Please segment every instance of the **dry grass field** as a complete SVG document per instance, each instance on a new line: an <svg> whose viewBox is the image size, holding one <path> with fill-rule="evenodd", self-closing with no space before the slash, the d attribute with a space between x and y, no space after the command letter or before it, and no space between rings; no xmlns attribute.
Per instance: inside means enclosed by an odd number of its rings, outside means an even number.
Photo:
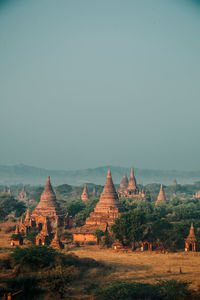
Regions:
<svg viewBox="0 0 200 300"><path fill-rule="evenodd" d="M89 257L102 262L112 267L112 272L110 272L105 279L106 282L114 280L131 280L152 283L159 279L166 280L172 279L188 281L192 282L191 287L197 290L200 285L200 253L176 253L160 254L153 252L134 252L124 253L109 249L101 249L97 246L84 246L74 250L73 253L81 257Z"/></svg>
<svg viewBox="0 0 200 300"><path fill-rule="evenodd" d="M73 248L69 251L82 258L88 257L104 263L108 268L104 270L102 274L94 274L94 277L98 278L98 283L104 285L114 280L127 280L152 283L159 279L166 280L173 279L187 281L191 282L191 288L198 289L200 285L200 253L186 253L182 252L178 253L159 254L155 252L128 252L126 253L109 249L102 249L98 246L85 246ZM7 224L5 225L1 224L0 239L0 258L6 257L12 248L10 245L10 238L12 233L6 233L7 226L11 226L14 224ZM85 280L90 279L92 274L86 274ZM62 251L65 253L69 253L66 248ZM0 275L5 277L5 273Z"/></svg>

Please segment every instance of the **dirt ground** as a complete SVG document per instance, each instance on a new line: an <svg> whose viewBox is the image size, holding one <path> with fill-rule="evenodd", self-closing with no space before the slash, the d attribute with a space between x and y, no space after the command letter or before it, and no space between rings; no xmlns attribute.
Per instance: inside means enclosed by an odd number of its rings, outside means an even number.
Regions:
<svg viewBox="0 0 200 300"><path fill-rule="evenodd" d="M194 253L183 253L185 252L162 254L154 252L130 252L124 253L119 251L117 252L111 249L100 249L99 246L88 246L82 246L69 250L80 257L87 257L92 258L105 264L110 267L110 271L106 274L102 274L104 283L116 280L128 280L152 283L159 279L166 280L172 279L188 281L192 283L190 287L197 289L200 285L200 252ZM10 239L12 233L6 234L2 225L2 230L0 233L0 258L6 257L11 250ZM66 247L62 251L65 253L69 253Z"/></svg>
<svg viewBox="0 0 200 300"><path fill-rule="evenodd" d="M73 253L81 257L89 257L102 262L112 267L113 271L106 277L106 281L119 280L129 280L153 283L154 282L159 279L166 280L172 279L188 281L192 282L191 287L197 289L200 284L200 253L173 253L163 254L152 252L129 252L127 253L117 252L111 249L101 249L97 246L83 246L73 250Z"/></svg>

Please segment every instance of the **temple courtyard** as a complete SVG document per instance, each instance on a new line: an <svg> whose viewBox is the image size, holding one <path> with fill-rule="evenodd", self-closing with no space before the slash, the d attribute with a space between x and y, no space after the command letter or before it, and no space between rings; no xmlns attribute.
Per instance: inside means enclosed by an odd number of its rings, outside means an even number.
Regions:
<svg viewBox="0 0 200 300"><path fill-rule="evenodd" d="M164 280L168 280L173 279L191 282L191 287L197 290L200 285L200 264L199 266L200 253L187 253L183 252L175 253L162 254L154 252L124 252L115 252L115 250L109 249L100 249L99 246L84 246L82 247L73 249L73 253L82 258L89 257L102 262L110 267L110 270L104 278L104 283L115 280L128 280L152 283L159 279Z"/></svg>

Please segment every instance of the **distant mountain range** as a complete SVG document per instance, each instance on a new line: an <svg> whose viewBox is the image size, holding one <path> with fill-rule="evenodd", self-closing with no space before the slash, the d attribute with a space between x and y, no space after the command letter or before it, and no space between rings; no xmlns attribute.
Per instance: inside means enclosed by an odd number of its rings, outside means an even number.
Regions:
<svg viewBox="0 0 200 300"><path fill-rule="evenodd" d="M3 185L27 184L34 185L44 185L46 180L47 175L50 175L53 185L58 185L66 183L72 185L80 186L86 183L104 184L106 178L107 170L111 169L113 180L115 184L119 184L125 171L129 177L130 172L130 168L109 166L105 166L101 167L85 169L81 170L66 171L50 170L29 166L22 164L17 165L9 166L0 166L0 184ZM134 171L136 179L139 184L159 183L168 184L172 184L173 179L176 179L178 183L182 184L185 183L193 183L200 180L200 171L181 171L171 170L171 171L143 169L135 168Z"/></svg>

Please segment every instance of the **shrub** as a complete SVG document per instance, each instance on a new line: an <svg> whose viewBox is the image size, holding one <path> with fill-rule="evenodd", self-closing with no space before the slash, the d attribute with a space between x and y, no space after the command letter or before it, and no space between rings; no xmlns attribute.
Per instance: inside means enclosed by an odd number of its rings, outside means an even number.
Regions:
<svg viewBox="0 0 200 300"><path fill-rule="evenodd" d="M146 283L128 282L124 282L118 281L111 284L105 288L99 289L94 292L95 296L100 300L125 300L123 299L130 300L134 300L132 299L138 300L176 300L191 299L192 292L189 289L189 283L182 281L171 280L167 281L159 281L156 285Z"/></svg>
<svg viewBox="0 0 200 300"><path fill-rule="evenodd" d="M54 249L48 248L45 246L33 246L35 247L22 248L16 247L10 255L11 261L12 261L14 265L16 265L20 264L21 267L25 267L24 266L36 269L48 266L53 262L54 262L56 253L57 253Z"/></svg>
<svg viewBox="0 0 200 300"><path fill-rule="evenodd" d="M38 231L29 231L31 232L27 232L25 236L26 239L28 240L34 245L36 241L36 237L38 233Z"/></svg>
<svg viewBox="0 0 200 300"><path fill-rule="evenodd" d="M11 267L10 264L10 260L8 259L0 259L0 267L1 271L3 269L9 269Z"/></svg>
<svg viewBox="0 0 200 300"><path fill-rule="evenodd" d="M24 294L20 295L20 299L31 299L35 298L35 296L40 294L43 293L43 290L38 287L39 283L39 281L37 277L35 276L29 276L31 277L26 276L22 276L18 278L8 278L4 280L4 284L6 284L7 289L11 290L16 291L22 290Z"/></svg>

